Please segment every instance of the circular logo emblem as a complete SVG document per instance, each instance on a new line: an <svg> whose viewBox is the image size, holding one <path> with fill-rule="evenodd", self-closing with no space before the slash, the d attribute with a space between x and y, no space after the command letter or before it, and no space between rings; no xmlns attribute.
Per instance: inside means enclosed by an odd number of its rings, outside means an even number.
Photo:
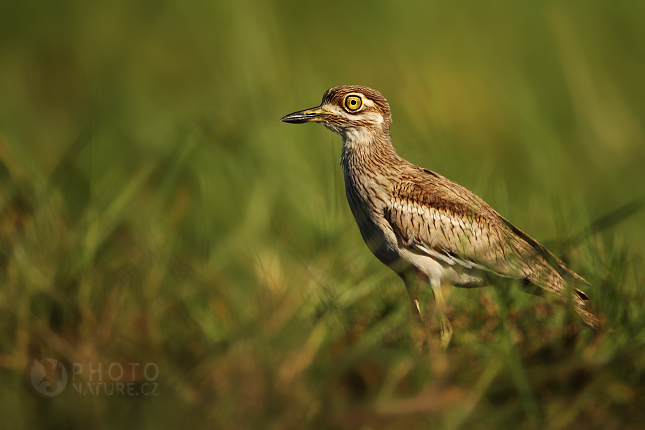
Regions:
<svg viewBox="0 0 645 430"><path fill-rule="evenodd" d="M30 367L30 380L32 387L37 393L46 397L54 397L60 394L66 386L68 377L66 369L61 362L54 359L49 358L41 360L34 359Z"/></svg>

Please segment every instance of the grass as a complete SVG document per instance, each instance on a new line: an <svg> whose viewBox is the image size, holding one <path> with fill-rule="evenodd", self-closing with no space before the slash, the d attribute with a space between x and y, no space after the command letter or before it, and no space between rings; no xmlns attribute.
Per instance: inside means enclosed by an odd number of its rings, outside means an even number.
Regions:
<svg viewBox="0 0 645 430"><path fill-rule="evenodd" d="M641 428L645 419L644 347L645 215L639 210L645 184L643 130L645 107L643 6L635 2L586 2L522 4L512 1L400 4L260 2L70 2L10 2L0 6L0 424L1 428L339 428L344 429ZM340 139L321 127L284 125L277 120L286 113L316 105L327 87L353 83L373 86L389 99L393 113L392 139L402 157L441 173L475 191L519 227L546 243L595 286L588 293L608 329L596 334L579 324L570 310L550 300L522 294L514 284L450 292L448 313L456 333L448 351L418 352L409 325L408 302L402 282L368 253L346 203L339 165ZM71 386L51 400L33 394L28 379L32 360L46 358L85 365L75 383L90 384L99 376L88 367L120 365L127 370L121 380L140 392L146 381L145 363L158 365L157 396L77 394Z"/></svg>

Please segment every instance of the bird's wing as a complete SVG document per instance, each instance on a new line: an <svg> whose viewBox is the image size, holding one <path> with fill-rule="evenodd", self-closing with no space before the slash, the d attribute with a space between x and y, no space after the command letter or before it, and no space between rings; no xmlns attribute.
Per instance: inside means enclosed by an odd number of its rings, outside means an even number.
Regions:
<svg viewBox="0 0 645 430"><path fill-rule="evenodd" d="M452 265L459 264L469 268L474 267L492 272L500 276L524 279L550 290L554 289L553 277L559 278L558 284L563 285L561 271L566 271L581 279L578 275L565 268L564 264L539 243L504 219L480 198L461 186L434 172L414 166L415 171L403 176L401 181L395 186L392 201L383 214L404 245Z"/></svg>

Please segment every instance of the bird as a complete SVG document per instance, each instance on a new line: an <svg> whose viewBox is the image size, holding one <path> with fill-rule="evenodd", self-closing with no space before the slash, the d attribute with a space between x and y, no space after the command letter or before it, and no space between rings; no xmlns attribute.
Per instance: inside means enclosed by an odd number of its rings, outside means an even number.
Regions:
<svg viewBox="0 0 645 430"><path fill-rule="evenodd" d="M469 288L489 285L499 278L518 279L528 286L555 294L563 302L570 300L583 321L594 329L599 327L599 319L586 309L587 294L572 285L589 286L588 282L572 270L544 246L505 219L482 199L464 187L433 171L413 164L398 155L391 142L390 129L392 121L388 102L378 91L361 85L342 85L325 91L320 106L291 113L280 119L287 123L319 123L342 137L343 144L340 162L343 172L347 200L363 239L373 254L402 278L408 293L413 314L417 320L424 321L419 300L420 289L429 284L433 293L440 326L440 346L446 349L454 332L443 310L445 304L442 294L442 287L452 286Z"/></svg>

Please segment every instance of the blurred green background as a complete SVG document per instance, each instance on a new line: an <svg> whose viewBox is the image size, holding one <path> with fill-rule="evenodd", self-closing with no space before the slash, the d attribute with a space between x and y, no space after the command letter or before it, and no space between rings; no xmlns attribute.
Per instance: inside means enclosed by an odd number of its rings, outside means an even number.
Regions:
<svg viewBox="0 0 645 430"><path fill-rule="evenodd" d="M635 210L645 193L645 3L633 1L456 2L136 1L26 1L0 4L0 427L4 429L83 428L399 429L584 428L642 429L645 421L645 292L645 215ZM611 329L595 334L577 322L568 309L550 300L522 294L514 285L450 292L448 313L456 332L449 350L418 351L409 325L408 302L402 282L371 255L363 243L345 199L339 159L342 140L320 126L291 126L278 122L282 115L317 105L326 89L343 83L375 87L389 100L393 115L392 141L403 158L441 173L476 192L520 228L547 244L592 284L593 308ZM28 388L30 363L52 357L66 364L155 363L160 368L158 396L79 395L70 387L54 399L42 399ZM576 236L607 213L617 215L588 234ZM141 371L125 380L139 387L147 381ZM91 381L87 372L75 381Z"/></svg>

